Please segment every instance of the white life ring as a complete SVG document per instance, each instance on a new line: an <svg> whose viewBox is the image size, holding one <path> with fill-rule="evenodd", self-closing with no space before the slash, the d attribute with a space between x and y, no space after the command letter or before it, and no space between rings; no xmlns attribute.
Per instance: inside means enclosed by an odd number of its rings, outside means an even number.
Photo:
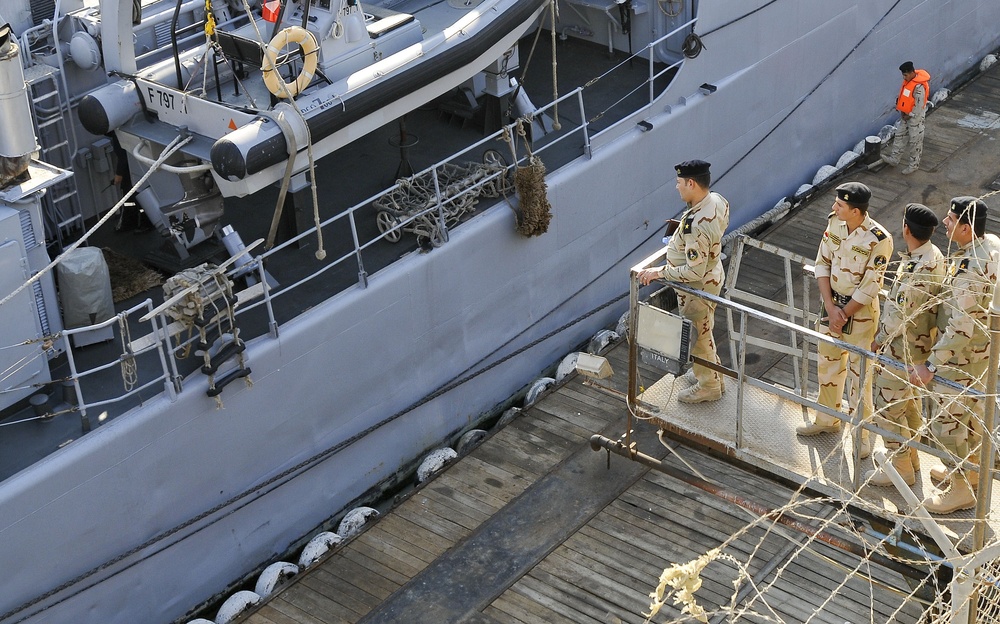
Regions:
<svg viewBox="0 0 1000 624"><path fill-rule="evenodd" d="M299 26L291 26L279 31L266 47L261 68L265 85L272 94L278 97L290 99L305 89L311 81L316 71L318 60L318 44L314 35L307 30ZM277 58L282 49L286 47L291 43L296 43L301 47L303 55L303 68L294 82L290 84L285 82L278 71L276 65Z"/></svg>

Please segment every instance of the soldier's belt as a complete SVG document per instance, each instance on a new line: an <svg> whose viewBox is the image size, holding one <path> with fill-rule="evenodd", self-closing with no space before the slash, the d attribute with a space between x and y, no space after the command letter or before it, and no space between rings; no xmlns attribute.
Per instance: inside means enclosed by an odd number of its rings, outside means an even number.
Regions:
<svg viewBox="0 0 1000 624"><path fill-rule="evenodd" d="M832 292L832 298L835 304L841 307L845 306L849 303L851 299L851 295L842 295L836 292Z"/></svg>

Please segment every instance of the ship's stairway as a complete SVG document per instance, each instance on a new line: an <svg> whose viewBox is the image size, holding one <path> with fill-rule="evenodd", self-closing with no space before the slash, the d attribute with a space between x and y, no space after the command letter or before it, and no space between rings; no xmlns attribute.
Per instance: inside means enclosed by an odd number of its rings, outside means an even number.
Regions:
<svg viewBox="0 0 1000 624"><path fill-rule="evenodd" d="M71 114L69 104L62 89L60 72L58 68L42 64L34 64L24 70L32 106L35 133L40 145L39 160L63 169L72 170L75 138L73 131L67 122ZM61 250L65 241L84 227L80 200L75 176L70 176L51 188L42 199L46 223L46 240Z"/></svg>

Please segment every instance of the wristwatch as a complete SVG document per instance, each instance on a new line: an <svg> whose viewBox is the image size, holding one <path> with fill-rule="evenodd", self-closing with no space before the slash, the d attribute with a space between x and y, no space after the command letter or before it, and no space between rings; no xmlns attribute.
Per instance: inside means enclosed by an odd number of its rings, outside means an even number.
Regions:
<svg viewBox="0 0 1000 624"><path fill-rule="evenodd" d="M937 367L932 363L928 361L926 363L925 361L925 366L929 372L933 373L931 374L936 374L937 370Z"/></svg>

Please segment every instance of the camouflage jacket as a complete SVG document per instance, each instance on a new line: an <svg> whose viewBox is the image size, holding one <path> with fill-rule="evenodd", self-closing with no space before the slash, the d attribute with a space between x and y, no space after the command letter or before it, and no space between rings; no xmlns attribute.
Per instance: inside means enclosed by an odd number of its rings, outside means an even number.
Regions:
<svg viewBox="0 0 1000 624"><path fill-rule="evenodd" d="M912 252L900 251L900 262L892 285L886 298L879 328L875 340L879 345L889 346L889 355L900 361L908 363L921 363L926 360L937 337L936 322L938 303L946 271L946 260L939 248L928 241Z"/></svg>
<svg viewBox="0 0 1000 624"><path fill-rule="evenodd" d="M850 297L862 304L879 310L878 295L883 283L885 269L893 251L893 241L884 228L867 215L859 226L849 233L847 223L830 213L827 228L820 243L815 264L816 278L829 277L832 290L837 295Z"/></svg>
<svg viewBox="0 0 1000 624"><path fill-rule="evenodd" d="M707 283L722 285L723 269L721 261L721 239L729 225L729 202L718 193L710 192L704 199L688 208L681 216L680 225L671 238L666 251L666 264L661 271L662 277L667 280L691 284L700 289Z"/></svg>
<svg viewBox="0 0 1000 624"><path fill-rule="evenodd" d="M982 362L988 358L989 340L987 320L997 276L997 254L989 249L981 237L974 240L958 249L956 253L948 258L947 272L940 296L940 304L937 318L938 338L927 361L936 366L946 365L960 367L964 365Z"/></svg>

